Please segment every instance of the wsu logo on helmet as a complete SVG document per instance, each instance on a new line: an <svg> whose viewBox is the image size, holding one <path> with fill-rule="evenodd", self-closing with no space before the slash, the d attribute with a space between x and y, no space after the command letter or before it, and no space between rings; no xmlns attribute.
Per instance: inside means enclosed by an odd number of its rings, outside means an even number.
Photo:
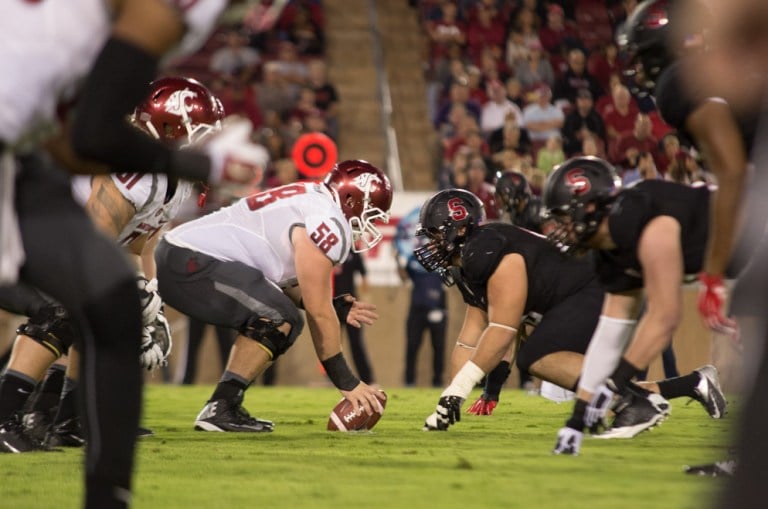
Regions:
<svg viewBox="0 0 768 509"><path fill-rule="evenodd" d="M187 103L187 99L194 99L197 97L197 93L186 88L185 89L174 91L166 101L164 105L166 112L179 116L184 116L184 113L188 113L193 110L193 106Z"/></svg>
<svg viewBox="0 0 768 509"><path fill-rule="evenodd" d="M376 175L372 173L359 173L352 181L358 188L362 190L366 190L374 183L383 184L382 180Z"/></svg>
<svg viewBox="0 0 768 509"><path fill-rule="evenodd" d="M570 193L575 196L580 196L590 191L591 187L591 182L584 174L584 170L578 168L574 168L566 173L564 178L565 184L568 188Z"/></svg>

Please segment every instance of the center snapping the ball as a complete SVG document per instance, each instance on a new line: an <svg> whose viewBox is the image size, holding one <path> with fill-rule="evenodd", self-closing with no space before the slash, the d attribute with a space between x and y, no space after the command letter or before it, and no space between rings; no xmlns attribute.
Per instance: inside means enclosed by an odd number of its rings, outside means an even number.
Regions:
<svg viewBox="0 0 768 509"><path fill-rule="evenodd" d="M327 426L327 430L332 431L359 431L372 429L380 419L382 414L374 411L371 415L366 414L364 408L358 412L350 401L343 397L331 411ZM380 391L385 398L379 400L383 408L386 408L387 397L384 391Z"/></svg>

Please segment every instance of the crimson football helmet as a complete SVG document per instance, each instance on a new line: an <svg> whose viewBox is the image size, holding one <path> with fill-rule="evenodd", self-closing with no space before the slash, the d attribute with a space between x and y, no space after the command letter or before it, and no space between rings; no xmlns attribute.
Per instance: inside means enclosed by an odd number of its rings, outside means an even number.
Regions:
<svg viewBox="0 0 768 509"><path fill-rule="evenodd" d="M420 221L416 233L416 237L426 237L427 241L424 245L414 250L414 256L426 270L438 273L448 287L454 283L454 279L449 269L452 265L451 258L459 250L473 230L485 221L485 213L482 201L471 192L460 189L448 189L439 192L425 202L420 211Z"/></svg>
<svg viewBox="0 0 768 509"><path fill-rule="evenodd" d="M368 162L360 160L339 161L325 177L323 182L330 191L349 223L353 234L353 242L352 251L357 252L362 252L372 248L381 241L383 235L375 225L376 220L387 224L393 195L390 181L383 171Z"/></svg>
<svg viewBox="0 0 768 509"><path fill-rule="evenodd" d="M209 89L194 79L182 77L164 77L150 83L150 91L147 97L135 110L131 120L137 126L158 139L166 141L180 140L183 146L192 144L221 129L221 122L224 117L224 110L221 101L212 94Z"/></svg>
<svg viewBox="0 0 768 509"><path fill-rule="evenodd" d="M542 196L545 215L557 222L557 227L549 233L548 240L565 254L575 254L586 247L586 242L596 233L601 222L607 213L621 185L621 181L614 167L609 163L599 158L591 156L583 156L570 159L555 167L547 181Z"/></svg>

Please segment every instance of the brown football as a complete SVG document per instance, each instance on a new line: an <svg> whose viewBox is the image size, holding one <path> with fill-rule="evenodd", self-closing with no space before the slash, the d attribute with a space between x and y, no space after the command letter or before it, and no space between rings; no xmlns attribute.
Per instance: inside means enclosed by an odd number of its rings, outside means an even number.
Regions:
<svg viewBox="0 0 768 509"><path fill-rule="evenodd" d="M354 431L369 430L373 428L381 418L382 414L375 412L370 415L366 414L364 410L358 413L350 402L346 398L342 398L331 411L327 425L327 429L331 431ZM385 398L380 401L383 408L386 408L387 397L384 391L380 391Z"/></svg>

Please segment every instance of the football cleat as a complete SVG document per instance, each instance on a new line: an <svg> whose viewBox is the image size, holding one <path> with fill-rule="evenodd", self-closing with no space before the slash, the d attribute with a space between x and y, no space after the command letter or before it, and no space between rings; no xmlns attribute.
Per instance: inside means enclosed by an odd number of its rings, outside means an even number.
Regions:
<svg viewBox="0 0 768 509"><path fill-rule="evenodd" d="M15 453L21 453L46 449L40 442L34 439L26 433L24 427L18 414L14 414L4 422L0 424L0 452Z"/></svg>
<svg viewBox="0 0 768 509"><path fill-rule="evenodd" d="M30 437L38 442L43 443L46 434L49 430L56 410L54 407L53 412L37 410L26 414L22 417L22 422L24 426L25 433Z"/></svg>
<svg viewBox="0 0 768 509"><path fill-rule="evenodd" d="M615 438L631 438L644 431L650 429L664 421L670 414L670 404L666 399L656 393L639 393L630 391L619 400L614 408L615 416L611 427L602 433L594 436L598 438L610 439Z"/></svg>
<svg viewBox="0 0 768 509"><path fill-rule="evenodd" d="M691 475L715 477L728 477L733 476L736 466L736 460L727 460L704 465L692 466L688 466L684 467L684 472Z"/></svg>
<svg viewBox="0 0 768 509"><path fill-rule="evenodd" d="M725 415L727 410L727 402L720 386L718 372L714 365L706 365L693 371L699 374L700 380L694 390L696 395L693 399L701 403L712 418L719 419Z"/></svg>
<svg viewBox="0 0 768 509"><path fill-rule="evenodd" d="M274 428L274 422L251 417L247 411L240 405L235 403L231 403L223 399L208 402L196 418L194 429L198 431L223 432L271 432Z"/></svg>
<svg viewBox="0 0 768 509"><path fill-rule="evenodd" d="M79 417L74 417L53 425L46 435L45 444L51 447L82 447L85 443L85 438Z"/></svg>

